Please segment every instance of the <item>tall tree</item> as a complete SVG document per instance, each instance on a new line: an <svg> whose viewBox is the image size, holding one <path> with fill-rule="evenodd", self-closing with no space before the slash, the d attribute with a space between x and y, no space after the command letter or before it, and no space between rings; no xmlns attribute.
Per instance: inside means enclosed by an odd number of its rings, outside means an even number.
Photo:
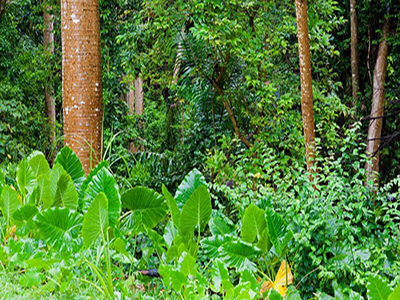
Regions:
<svg viewBox="0 0 400 300"><path fill-rule="evenodd" d="M352 82L352 93L353 101L357 99L358 97L360 81L359 76L359 60L358 55L359 57L358 48L358 25L356 5L356 0L350 0L350 10L351 44L351 60Z"/></svg>
<svg viewBox="0 0 400 300"><path fill-rule="evenodd" d="M381 143L382 125L383 124L384 108L385 91L384 87L386 78L387 66L387 60L389 52L389 47L387 39L390 31L390 21L388 17L384 21L382 32L382 39L379 45L377 59L375 64L373 80L373 87L372 104L368 134L366 152L369 157L372 158L372 163L366 163L365 167L367 174L367 181L373 180L375 189L379 186L379 169L380 157L379 148ZM388 10L387 15L390 14Z"/></svg>
<svg viewBox="0 0 400 300"><path fill-rule="evenodd" d="M51 144L54 145L56 138L56 121L55 104L53 96L52 80L50 75L47 80L45 87L45 111L49 126L50 130L49 137ZM54 23L54 15L51 13L52 7L46 0L43 4L43 21L44 25L43 38L43 45L46 52L51 56L54 52L54 35L53 31ZM49 157L51 161L54 157ZM52 153L55 151L51 151Z"/></svg>
<svg viewBox="0 0 400 300"><path fill-rule="evenodd" d="M296 0L296 14L298 33L299 56L300 66L301 90L301 104L303 125L305 144L306 154L307 170L312 172L315 160L315 130L314 125L313 102L312 79L311 73L310 50L310 46L308 28L307 1L305 0Z"/></svg>
<svg viewBox="0 0 400 300"><path fill-rule="evenodd" d="M102 79L100 37L99 0L61 0L62 40L62 61L64 133L64 142L80 157L86 173L101 159L103 106L102 101Z"/></svg>

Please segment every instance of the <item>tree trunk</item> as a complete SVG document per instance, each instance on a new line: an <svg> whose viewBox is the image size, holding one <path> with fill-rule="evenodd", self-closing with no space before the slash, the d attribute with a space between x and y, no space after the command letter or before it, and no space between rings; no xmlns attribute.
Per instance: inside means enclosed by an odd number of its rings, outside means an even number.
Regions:
<svg viewBox="0 0 400 300"><path fill-rule="evenodd" d="M50 75L47 80L45 87L45 111L50 130L49 135L49 139L52 146L50 161L53 161L54 157L54 153L53 149L55 144L56 138L56 115L55 104L53 96L52 80ZM52 7L44 3L43 14L44 29L43 34L43 45L46 52L51 56L53 55L54 51L54 35L53 31L54 17L51 11Z"/></svg>
<svg viewBox="0 0 400 300"><path fill-rule="evenodd" d="M99 0L61 0L62 40L62 59L63 99L64 131L64 141L79 157L84 167L86 174L101 160L102 142L102 119L103 115L102 92L102 79L100 37Z"/></svg>
<svg viewBox="0 0 400 300"><path fill-rule="evenodd" d="M366 152L369 157L372 158L372 163L366 163L365 167L367 175L367 181L374 181L374 188L377 189L379 185L379 162L380 160L379 149L381 142L381 137L383 120L384 110L384 103L385 93L384 89L387 67L387 61L389 50L387 39L390 29L390 19L385 19L382 32L383 32L382 40L379 45L378 53L374 71L373 82L373 91L372 104L368 134Z"/></svg>
<svg viewBox="0 0 400 300"><path fill-rule="evenodd" d="M298 29L299 58L300 64L301 92L301 104L305 143L307 170L312 172L315 161L315 132L314 125L313 102L312 79L311 73L310 50L308 29L307 0L296 0L296 14Z"/></svg>
<svg viewBox="0 0 400 300"><path fill-rule="evenodd" d="M351 60L352 82L352 95L354 103L357 98L358 100L359 86L359 60L358 55L359 57L358 50L358 24L356 6L356 0L350 0L350 13L351 35Z"/></svg>
<svg viewBox="0 0 400 300"><path fill-rule="evenodd" d="M0 0L0 18L1 18L5 11L6 4L7 0Z"/></svg>
<svg viewBox="0 0 400 300"><path fill-rule="evenodd" d="M136 114L141 115L143 114L144 110L144 100L143 83L142 79L139 77L138 76L135 80L135 90L134 94L135 102L135 110Z"/></svg>

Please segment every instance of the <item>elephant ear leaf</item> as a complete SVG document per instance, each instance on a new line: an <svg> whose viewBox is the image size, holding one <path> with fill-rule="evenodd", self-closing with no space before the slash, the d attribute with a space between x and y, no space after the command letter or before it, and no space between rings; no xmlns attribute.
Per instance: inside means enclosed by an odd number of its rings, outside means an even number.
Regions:
<svg viewBox="0 0 400 300"><path fill-rule="evenodd" d="M35 151L29 156L28 161L29 165L34 173L34 177L37 178L41 175L45 175L50 176L50 168L48 163L43 153L42 153L38 151Z"/></svg>
<svg viewBox="0 0 400 300"><path fill-rule="evenodd" d="M59 153L58 153L54 162L54 164L60 164L64 169L70 176L76 187L79 187L85 179L85 173L82 165L77 155L67 146L65 146L65 147L61 149Z"/></svg>
<svg viewBox="0 0 400 300"><path fill-rule="evenodd" d="M17 178L16 176L18 187L24 199L26 195L32 193L35 185L35 175L26 158L20 161L20 162L17 169Z"/></svg>
<svg viewBox="0 0 400 300"><path fill-rule="evenodd" d="M388 300L400 300L400 282L389 297Z"/></svg>
<svg viewBox="0 0 400 300"><path fill-rule="evenodd" d="M78 205L78 195L75 188L73 181L72 181L70 176L68 173L64 172L60 177L58 180L57 185L53 206L57 206L66 207L73 209L76 209Z"/></svg>
<svg viewBox="0 0 400 300"><path fill-rule="evenodd" d="M106 235L109 223L108 212L108 201L106 195L101 191L96 197L91 204L84 218L83 225L82 235L83 235L84 246L88 248L100 237L103 239L106 239Z"/></svg>
<svg viewBox="0 0 400 300"><path fill-rule="evenodd" d="M192 194L201 186L207 186L204 176L196 169L193 169L184 179L177 189L175 196L178 208L181 209Z"/></svg>
<svg viewBox="0 0 400 300"><path fill-rule="evenodd" d="M171 214L171 220L174 225L177 226L179 225L180 214L180 210L178 209L177 204L175 199L169 192L165 185L162 185L162 191L167 203L169 209Z"/></svg>
<svg viewBox="0 0 400 300"><path fill-rule="evenodd" d="M89 207L95 197L102 192L106 195L108 202L108 209L109 225L113 226L117 224L120 215L121 205L121 198L118 185L110 172L105 168L101 168L97 173L92 179L87 188L84 201L83 210L86 211Z"/></svg>
<svg viewBox="0 0 400 300"><path fill-rule="evenodd" d="M367 295L369 300L388 300L389 296L393 293L388 283L378 275L371 275L370 277L369 275L369 280L367 286Z"/></svg>
<svg viewBox="0 0 400 300"><path fill-rule="evenodd" d="M20 201L18 199L18 195L16 191L9 186L6 185L3 189L0 198L0 208L4 217L5 217L8 226L9 225L11 224L12 217L15 211L19 210L18 209L21 205Z"/></svg>
<svg viewBox="0 0 400 300"><path fill-rule="evenodd" d="M282 217L275 212L270 208L266 210L267 220L267 225L269 237L271 242L275 249L275 253L281 258L285 253L284 253L287 246L291 240L293 236L293 232L287 228L287 226Z"/></svg>
<svg viewBox="0 0 400 300"><path fill-rule="evenodd" d="M207 224L210 219L212 211L211 198L207 188L202 184L188 199L183 207L181 216L180 221L179 229L182 236L186 236L191 235L196 227L201 233L205 228Z"/></svg>
<svg viewBox="0 0 400 300"><path fill-rule="evenodd" d="M43 238L47 245L61 251L65 249L68 250L80 245L80 241L78 237L82 226L82 216L77 212L65 207L52 207L36 215L34 219L38 232Z"/></svg>
<svg viewBox="0 0 400 300"><path fill-rule="evenodd" d="M164 198L160 195L154 191L148 188L144 187L136 187L125 192L122 196L122 202L123 208L131 209L132 213L131 214L132 224L136 224L135 220L140 217L137 215L141 215L141 219L144 224L149 228L154 228L165 216L167 211L167 207Z"/></svg>
<svg viewBox="0 0 400 300"><path fill-rule="evenodd" d="M267 226L264 211L252 203L246 210L243 217L243 222L241 232L241 236L242 240L248 243L253 243L256 238L260 240L263 234L263 233Z"/></svg>

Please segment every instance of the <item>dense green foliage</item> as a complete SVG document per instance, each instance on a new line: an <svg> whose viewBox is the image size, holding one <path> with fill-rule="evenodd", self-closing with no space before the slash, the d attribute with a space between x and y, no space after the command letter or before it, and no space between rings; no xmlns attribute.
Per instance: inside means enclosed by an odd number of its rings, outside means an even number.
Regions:
<svg viewBox="0 0 400 300"><path fill-rule="evenodd" d="M61 33L59 1L51 2L54 15L55 55L47 55L42 46L43 14L41 1L10 0L0 18L0 220L0 285L10 297L77 299L117 298L254 299L262 296L278 300L291 271L293 278L286 299L399 299L400 269L400 146L399 142L400 30L400 5L397 0L357 1L361 86L357 102L351 96L349 2L334 0L308 1L308 9L317 147L318 174L311 182L305 170L296 16L294 1L180 0L100 0L100 10L104 100L103 162L85 176L80 160L69 148L62 148ZM365 183L365 145L371 108L373 72L385 16L391 20L381 152L381 186L375 195ZM49 80L53 83L56 106L57 144L50 145L44 109L44 85ZM129 115L124 96L137 76L143 80L145 105L144 115ZM253 145L247 148L237 136L226 105L232 109L239 131ZM53 165L47 163L46 158L51 158L54 147L60 151ZM132 142L139 151L133 153L128 150ZM143 274L159 274L162 278L153 278ZM280 277L284 285L275 284Z"/></svg>

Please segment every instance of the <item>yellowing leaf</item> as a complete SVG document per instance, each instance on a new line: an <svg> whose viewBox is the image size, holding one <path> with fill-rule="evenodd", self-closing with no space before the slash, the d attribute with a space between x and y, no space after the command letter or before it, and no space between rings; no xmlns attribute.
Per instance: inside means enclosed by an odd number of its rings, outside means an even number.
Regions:
<svg viewBox="0 0 400 300"><path fill-rule="evenodd" d="M261 295L265 294L263 293L267 291L268 291L272 288L281 294L279 295L286 296L287 290L287 286L293 283L293 275L290 269L290 267L284 259L275 277L275 281L273 282L270 280L265 281L262 285L261 290Z"/></svg>

